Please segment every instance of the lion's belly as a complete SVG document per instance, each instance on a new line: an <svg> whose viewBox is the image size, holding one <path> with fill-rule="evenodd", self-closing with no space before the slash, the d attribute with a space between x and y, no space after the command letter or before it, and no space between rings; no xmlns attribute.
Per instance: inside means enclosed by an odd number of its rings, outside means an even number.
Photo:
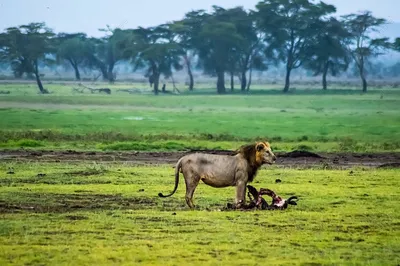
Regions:
<svg viewBox="0 0 400 266"><path fill-rule="evenodd" d="M225 187L234 186L234 179L230 177L223 175L211 174L207 173L209 174L202 174L200 177L201 180L206 184L210 186L218 188Z"/></svg>

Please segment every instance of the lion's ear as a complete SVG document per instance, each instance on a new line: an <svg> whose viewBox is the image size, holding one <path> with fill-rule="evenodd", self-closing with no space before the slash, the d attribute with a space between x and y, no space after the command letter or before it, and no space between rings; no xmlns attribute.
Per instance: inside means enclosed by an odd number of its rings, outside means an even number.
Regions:
<svg viewBox="0 0 400 266"><path fill-rule="evenodd" d="M256 146L256 150L259 152L264 149L264 144L262 143L258 143Z"/></svg>

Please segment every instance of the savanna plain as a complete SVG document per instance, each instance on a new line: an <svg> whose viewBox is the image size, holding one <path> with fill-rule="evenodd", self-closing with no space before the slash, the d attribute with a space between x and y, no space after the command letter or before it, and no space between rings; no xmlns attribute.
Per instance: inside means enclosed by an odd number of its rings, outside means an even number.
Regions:
<svg viewBox="0 0 400 266"><path fill-rule="evenodd" d="M0 91L11 92L0 96L0 265L287 265L398 265L400 261L400 173L398 169L400 148L400 90L388 88L371 88L367 94L355 88L333 88L327 91L311 88L301 88L283 95L278 87L256 85L249 94L233 93L218 96L206 88L174 95L129 94L120 90L146 85L122 83L96 85L111 88L111 95L79 92L73 83L50 82L46 85L50 95L38 95L34 83L2 82ZM194 150L230 151L257 140L268 140L279 157L275 165L262 167L252 185L258 188L268 188L285 198L295 195L299 197L298 205L282 211L253 210L249 211L225 210L226 204L234 201L234 188L212 188L200 183L194 195L195 210L189 210L184 199L185 185L182 177L176 194L164 200L156 194L172 191L174 179L174 164L179 156ZM322 156L317 159L305 156L291 159L284 156L294 151L304 151Z"/></svg>

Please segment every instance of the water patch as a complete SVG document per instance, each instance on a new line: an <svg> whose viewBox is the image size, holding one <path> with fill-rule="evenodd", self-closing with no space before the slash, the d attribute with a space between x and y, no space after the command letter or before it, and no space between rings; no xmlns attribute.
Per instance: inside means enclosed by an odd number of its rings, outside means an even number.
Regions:
<svg viewBox="0 0 400 266"><path fill-rule="evenodd" d="M127 117L123 117L120 119L125 120L142 121L146 120L149 121L157 121L168 122L172 122L175 120L167 119L161 119L153 117L149 117L133 116L129 116Z"/></svg>
<svg viewBox="0 0 400 266"><path fill-rule="evenodd" d="M130 116L126 117L123 117L122 120L131 120L140 121L144 120L144 117L136 116Z"/></svg>

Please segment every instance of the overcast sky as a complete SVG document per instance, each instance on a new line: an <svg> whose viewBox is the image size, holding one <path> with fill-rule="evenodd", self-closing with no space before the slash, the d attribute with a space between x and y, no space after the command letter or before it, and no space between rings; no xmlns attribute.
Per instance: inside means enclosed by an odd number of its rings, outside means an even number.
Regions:
<svg viewBox="0 0 400 266"><path fill-rule="evenodd" d="M97 30L103 28L108 24L112 27L130 28L134 28L138 26L154 26L169 21L181 19L187 11L198 9L209 9L213 5L218 5L226 8L237 6L242 6L253 9L258 0L138 0L0 0L0 31L8 27L15 26L32 22L45 22L51 28L57 32L85 32L89 35L94 36L100 36L103 34ZM346 14L363 10L371 10L375 16L382 17L392 22L400 22L400 0L326 0L323 2L333 4L337 7L339 15Z"/></svg>

